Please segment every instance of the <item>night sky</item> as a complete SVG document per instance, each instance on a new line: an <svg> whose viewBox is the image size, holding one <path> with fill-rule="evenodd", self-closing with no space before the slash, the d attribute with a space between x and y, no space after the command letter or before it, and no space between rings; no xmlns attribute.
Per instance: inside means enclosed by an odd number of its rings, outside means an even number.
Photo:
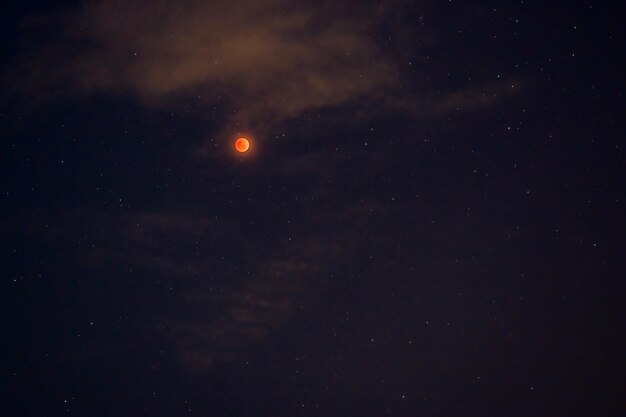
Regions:
<svg viewBox="0 0 626 417"><path fill-rule="evenodd" d="M393 1L161 0L23 1L2 11L0 90L1 186L2 416L215 416L219 417L372 416L626 416L626 253L626 124L623 14L608 2ZM233 144L240 135L250 140L250 151L238 155Z"/></svg>

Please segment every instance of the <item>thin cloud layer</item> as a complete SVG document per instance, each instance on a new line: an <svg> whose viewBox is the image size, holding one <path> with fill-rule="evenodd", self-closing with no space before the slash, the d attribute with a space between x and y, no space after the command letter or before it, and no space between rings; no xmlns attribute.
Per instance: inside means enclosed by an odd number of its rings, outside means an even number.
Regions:
<svg viewBox="0 0 626 417"><path fill-rule="evenodd" d="M378 15L374 7L362 14L352 9L346 14L340 6L316 2L303 6L295 6L286 1L270 0L187 1L101 0L87 5L63 23L63 42L47 45L26 59L22 72L31 84L52 83L66 92L99 92L134 95L145 105L158 105L172 100L201 98L212 105L218 103L229 109L230 119L227 131L263 130L308 111L342 104L364 97L380 97L395 84L394 66L384 58L374 40L373 31Z"/></svg>
<svg viewBox="0 0 626 417"><path fill-rule="evenodd" d="M386 2L346 4L338 5L330 1L312 2L303 5L281 0L189 0L176 2L167 0L96 0L63 17L53 16L37 18L32 26L51 35L26 49L8 78L21 94L26 91L32 96L102 93L117 96L130 96L147 107L170 107L182 102L221 113L221 126L212 139L224 139L243 132L259 137L271 134L286 121L327 108L335 108L352 103L380 101L386 109L421 117L439 116L461 108L470 111L486 107L501 97L517 92L518 80L472 84L448 91L409 91L404 84L407 56L414 52L399 40L382 48L381 37L391 29L399 39L428 38L427 48L436 48L437 42L431 33L404 33L395 22L402 18L403 7Z"/></svg>

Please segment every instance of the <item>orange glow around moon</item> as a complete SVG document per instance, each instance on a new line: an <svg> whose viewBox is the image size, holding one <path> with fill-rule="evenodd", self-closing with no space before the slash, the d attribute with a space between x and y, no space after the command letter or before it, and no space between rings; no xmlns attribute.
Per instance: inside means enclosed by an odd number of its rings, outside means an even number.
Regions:
<svg viewBox="0 0 626 417"><path fill-rule="evenodd" d="M235 140L235 148L237 152L244 153L248 151L250 147L250 143L249 140L243 137L241 137Z"/></svg>

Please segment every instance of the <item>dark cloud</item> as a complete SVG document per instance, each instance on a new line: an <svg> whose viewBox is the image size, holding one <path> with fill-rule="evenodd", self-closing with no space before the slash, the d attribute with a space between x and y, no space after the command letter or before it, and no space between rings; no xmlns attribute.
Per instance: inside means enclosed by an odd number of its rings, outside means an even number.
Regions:
<svg viewBox="0 0 626 417"><path fill-rule="evenodd" d="M506 80L501 82L478 86L472 86L447 93L437 100L433 101L432 109L435 112L445 113L454 110L474 111L483 108L496 102L507 96L516 93L520 88L518 80Z"/></svg>
<svg viewBox="0 0 626 417"><path fill-rule="evenodd" d="M349 257L352 247L341 247L334 240L326 236L322 238L307 238L299 245L277 251L274 256L259 262L251 273L239 279L237 284L224 291L220 298L220 308L212 315L190 315L181 320L168 320L166 335L177 348L183 366L194 372L208 371L216 361L220 362L240 359L241 351L273 335L298 315L306 314L313 307L312 302L318 298L330 284L329 270L343 257ZM214 297L209 291L196 287L187 289L182 296L187 303L207 312L207 306Z"/></svg>
<svg viewBox="0 0 626 417"><path fill-rule="evenodd" d="M190 212L168 210L145 212L137 211L118 216L108 212L75 210L65 214L73 220L60 235L56 226L65 221L52 215L47 218L52 227L37 225L30 232L54 246L64 235L98 242L87 247L77 247L71 253L90 274L102 273L113 282L126 279L137 280L129 285L131 303L140 303L150 312L143 320L152 333L172 347L176 360L187 372L202 373L209 371L217 364L238 360L246 349L271 337L299 316L308 314L334 283L333 272L339 265L352 262L358 242L342 231L313 233L296 236L285 243L261 241L231 222ZM363 216L355 216L352 208L342 215L348 222L365 223Z"/></svg>

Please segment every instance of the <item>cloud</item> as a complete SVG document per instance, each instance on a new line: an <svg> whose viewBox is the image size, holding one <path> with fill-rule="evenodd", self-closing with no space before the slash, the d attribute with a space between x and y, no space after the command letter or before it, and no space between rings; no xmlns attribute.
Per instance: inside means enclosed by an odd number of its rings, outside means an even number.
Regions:
<svg viewBox="0 0 626 417"><path fill-rule="evenodd" d="M182 367L194 372L207 372L216 363L240 358L242 348L263 342L296 317L312 309L315 301L331 285L332 275L328 273L335 265L346 257L351 257L353 248L344 244L342 240L327 236L305 237L301 243L275 252L274 256L258 261L253 272L235 285L226 289L220 295L218 306L212 315L185 315L184 319L168 320L166 335L176 348ZM217 302L214 294L199 287L195 287L182 294L188 305L197 305L199 311L207 311L211 301Z"/></svg>
<svg viewBox="0 0 626 417"><path fill-rule="evenodd" d="M63 92L81 93L100 92L132 95L146 105L158 105L181 99L200 99L212 104L218 103L229 109L228 132L252 129L257 132L309 111L350 102L364 96L371 97L383 96L396 82L394 66L384 55L373 39L377 13L355 7L348 12L342 7L329 2L309 2L297 6L287 1L269 0L168 1L164 0L100 0L89 4L62 21L60 42L48 43L25 59L21 72L27 83L55 85Z"/></svg>
<svg viewBox="0 0 626 417"><path fill-rule="evenodd" d="M78 247L67 254L68 259L75 259L81 270L89 271L93 279L103 279L107 286L119 286L122 297L142 307L148 316L141 321L151 321L150 328L172 348L174 360L191 373L206 373L217 365L240 359L248 347L264 343L291 322L316 310L316 304L335 283L332 272L355 257L355 242L347 230L322 231L297 235L285 242L277 240L267 241L246 233L238 224L194 213L168 209L157 211L134 211L120 215L114 212L77 210L50 217L46 223L35 225L32 234L54 246L62 237L73 236L72 240L88 239L94 244ZM346 212L345 223L362 220L350 210Z"/></svg>
<svg viewBox="0 0 626 417"><path fill-rule="evenodd" d="M436 112L445 113L454 110L463 110L474 111L488 106L496 102L509 95L516 93L519 88L517 80L503 80L505 81L479 86L472 86L446 93L442 98L433 101L432 109Z"/></svg>
<svg viewBox="0 0 626 417"><path fill-rule="evenodd" d="M518 91L500 81L463 86L457 89L424 86L416 91L406 88L406 61L413 55L444 47L432 32L418 31L402 15L405 6L390 2L337 3L330 1L289 2L282 0L182 0L95 0L66 15L37 18L32 26L50 35L26 49L8 77L20 92L27 91L33 96L102 94L128 96L149 107L171 107L181 103L221 114L221 126L211 139L230 138L240 132L262 138L276 133L283 123L306 114L356 103L379 102L384 110L405 113L412 117L435 117L460 109L474 111L490 105L498 98ZM419 46L406 47L409 40L415 45L415 38L423 40ZM213 146L200 150L203 156L213 152ZM356 118L371 110L353 111ZM417 65L410 70L421 72Z"/></svg>

